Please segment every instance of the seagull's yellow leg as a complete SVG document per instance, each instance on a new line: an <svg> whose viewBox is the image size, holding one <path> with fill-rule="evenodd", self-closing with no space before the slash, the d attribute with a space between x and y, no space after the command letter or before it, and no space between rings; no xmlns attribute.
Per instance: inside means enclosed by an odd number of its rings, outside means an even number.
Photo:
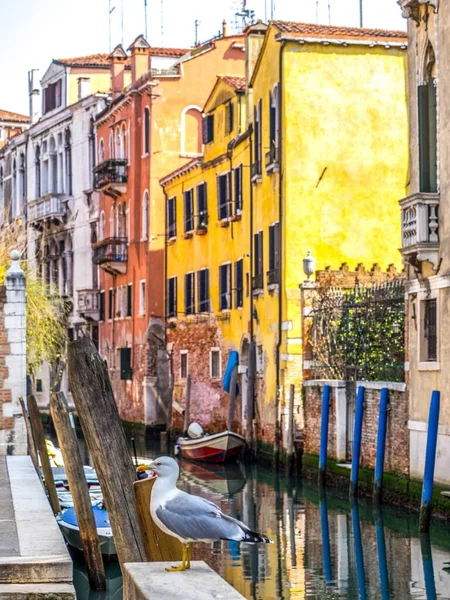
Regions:
<svg viewBox="0 0 450 600"><path fill-rule="evenodd" d="M186 569L190 569L190 563L192 558L193 548L193 544L192 542L188 544L187 545L187 564Z"/></svg>
<svg viewBox="0 0 450 600"><path fill-rule="evenodd" d="M182 564L178 566L174 566L172 567L166 568L166 571L170 572L177 571L183 571L190 567L187 565L188 545L184 544L182 546Z"/></svg>

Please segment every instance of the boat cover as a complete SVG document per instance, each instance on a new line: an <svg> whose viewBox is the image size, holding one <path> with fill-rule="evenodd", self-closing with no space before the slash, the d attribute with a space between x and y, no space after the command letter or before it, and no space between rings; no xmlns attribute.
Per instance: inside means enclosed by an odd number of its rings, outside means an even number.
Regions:
<svg viewBox="0 0 450 600"><path fill-rule="evenodd" d="M103 528L111 526L109 521L108 514L106 510L93 505L93 511L97 529L98 528ZM64 511L61 517L61 521L65 522L70 525L77 526L77 520L75 511L73 507L71 507Z"/></svg>
<svg viewBox="0 0 450 600"><path fill-rule="evenodd" d="M226 392L230 393L230 387L233 370L239 363L239 355L237 351L231 351L229 355L227 364L225 372L223 376L223 388ZM236 396L240 395L239 394L239 386L240 385L236 384Z"/></svg>

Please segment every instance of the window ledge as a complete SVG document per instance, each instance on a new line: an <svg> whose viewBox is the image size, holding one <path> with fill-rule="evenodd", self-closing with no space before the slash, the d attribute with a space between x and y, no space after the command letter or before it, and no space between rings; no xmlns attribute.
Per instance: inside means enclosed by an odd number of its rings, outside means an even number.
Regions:
<svg viewBox="0 0 450 600"><path fill-rule="evenodd" d="M222 228L228 227L229 225L229 218L220 220L219 225Z"/></svg>
<svg viewBox="0 0 450 600"><path fill-rule="evenodd" d="M182 237L184 238L182 239L191 239L193 236L193 231L188 231L190 232L185 232Z"/></svg>
<svg viewBox="0 0 450 600"><path fill-rule="evenodd" d="M426 362L428 361L420 361L418 364L418 370L421 371L440 371L441 367L440 362L434 361Z"/></svg>
<svg viewBox="0 0 450 600"><path fill-rule="evenodd" d="M177 238L176 237L172 237L168 239L168 245L173 245L175 243Z"/></svg>
<svg viewBox="0 0 450 600"><path fill-rule="evenodd" d="M230 217L230 221L237 222L235 221L240 221L242 218L242 214L240 213L236 213Z"/></svg>
<svg viewBox="0 0 450 600"><path fill-rule="evenodd" d="M255 288L257 289L253 289L252 294L253 292L253 296L258 296L262 297L264 294L264 290L261 288Z"/></svg>
<svg viewBox="0 0 450 600"><path fill-rule="evenodd" d="M206 234L207 233L207 229L206 227L204 228L197 228L195 232L196 235L201 236Z"/></svg>
<svg viewBox="0 0 450 600"><path fill-rule="evenodd" d="M251 182L254 184L258 184L262 183L262 174L256 174L251 178Z"/></svg>
<svg viewBox="0 0 450 600"><path fill-rule="evenodd" d="M279 292L279 284L269 284L268 286L267 284L267 288L270 294L278 294Z"/></svg>
<svg viewBox="0 0 450 600"><path fill-rule="evenodd" d="M141 159L144 159L149 157L149 152L147 152L141 155Z"/></svg>
<svg viewBox="0 0 450 600"><path fill-rule="evenodd" d="M266 174L278 173L279 171L279 163L278 165L277 161L266 166Z"/></svg>
<svg viewBox="0 0 450 600"><path fill-rule="evenodd" d="M203 156L203 154L202 152L198 153L189 153L183 152L181 153L180 154L180 158L199 158Z"/></svg>

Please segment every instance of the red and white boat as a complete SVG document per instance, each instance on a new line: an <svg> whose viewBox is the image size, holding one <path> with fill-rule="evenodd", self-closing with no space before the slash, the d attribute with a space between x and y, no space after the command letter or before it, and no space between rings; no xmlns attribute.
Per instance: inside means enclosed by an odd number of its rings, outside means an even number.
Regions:
<svg viewBox="0 0 450 600"><path fill-rule="evenodd" d="M179 437L176 443L176 447L183 458L191 460L220 463L231 462L236 461L240 456L246 444L245 438L239 434L229 431L225 431L217 434L205 435L194 439L187 437Z"/></svg>

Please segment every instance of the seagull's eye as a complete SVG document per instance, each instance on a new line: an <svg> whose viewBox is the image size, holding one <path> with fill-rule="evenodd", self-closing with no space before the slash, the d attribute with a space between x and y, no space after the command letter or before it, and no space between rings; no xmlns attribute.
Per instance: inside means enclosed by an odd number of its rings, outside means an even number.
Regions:
<svg viewBox="0 0 450 600"><path fill-rule="evenodd" d="M161 466L161 463L160 462L155 464L158 466Z"/></svg>

